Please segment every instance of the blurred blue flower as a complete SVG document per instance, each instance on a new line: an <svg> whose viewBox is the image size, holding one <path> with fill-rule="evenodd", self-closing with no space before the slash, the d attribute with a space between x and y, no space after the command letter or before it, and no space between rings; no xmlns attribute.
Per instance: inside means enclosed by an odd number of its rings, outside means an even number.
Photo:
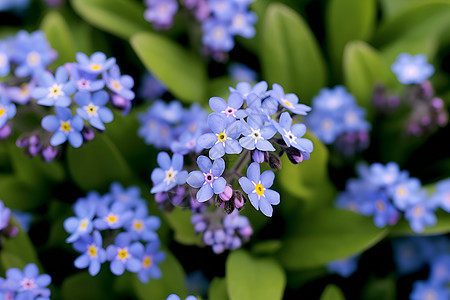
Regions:
<svg viewBox="0 0 450 300"><path fill-rule="evenodd" d="M97 275L100 270L101 264L106 261L106 251L102 247L102 236L98 231L94 231L92 235L84 236L73 244L74 249L82 253L79 257L75 259L74 264L78 269L83 269L87 267L90 275L93 276Z"/></svg>
<svg viewBox="0 0 450 300"><path fill-rule="evenodd" d="M96 211L96 205L99 200L99 194L95 192L90 192L86 198L82 198L78 199L74 206L75 217L71 217L67 218L64 222L64 227L67 232L71 234L66 240L67 243L71 243L79 239L79 238L90 234L94 228L93 223L93 219L95 215Z"/></svg>
<svg viewBox="0 0 450 300"><path fill-rule="evenodd" d="M242 82L252 83L256 82L258 77L258 73L252 69L241 63L239 63L233 62L235 63L230 63L228 66L228 71L231 77L235 80L241 83Z"/></svg>
<svg viewBox="0 0 450 300"><path fill-rule="evenodd" d="M431 282L423 281L416 281L413 285L413 289L410 295L409 300L422 300L427 299L444 300L449 299L450 293L448 287L442 286L437 285Z"/></svg>
<svg viewBox="0 0 450 300"><path fill-rule="evenodd" d="M141 84L138 92L140 97L145 99L149 99L151 100L156 99L162 96L167 90L166 86L157 78L152 74L148 72L147 72L142 76L141 83Z"/></svg>
<svg viewBox="0 0 450 300"><path fill-rule="evenodd" d="M183 157L181 154L175 153L171 159L169 155L165 152L160 152L157 157L157 161L160 167L153 170L151 175L151 179L154 185L151 190L150 193L166 192L170 190L177 185L184 184L186 181L187 175L187 171L182 170L183 166Z"/></svg>
<svg viewBox="0 0 450 300"><path fill-rule="evenodd" d="M98 74L94 74L81 69L77 63L70 64L66 64L70 69L70 79L72 83L76 86L79 91L83 91L94 92L103 89L105 85L105 81L102 79L97 79Z"/></svg>
<svg viewBox="0 0 450 300"><path fill-rule="evenodd" d="M6 228L8 225L10 221L11 210L4 205L3 201L0 200L0 231Z"/></svg>
<svg viewBox="0 0 450 300"><path fill-rule="evenodd" d="M23 272L17 268L11 268L6 271L6 280L5 287L11 291L18 292L14 299L29 299L50 300L50 291L47 287L51 282L51 277L47 274L39 275L39 270L37 266L33 263L29 263L24 267Z"/></svg>
<svg viewBox="0 0 450 300"><path fill-rule="evenodd" d="M128 100L133 100L135 97L135 93L131 90L134 85L134 81L132 77L128 75L121 75L119 67L117 65L113 65L108 72L104 72L104 77L107 85L110 90Z"/></svg>
<svg viewBox="0 0 450 300"><path fill-rule="evenodd" d="M131 272L136 273L140 271L142 267L141 262L139 256L143 251L144 246L138 242L131 243L131 238L128 233L121 232L117 235L115 239L115 243L113 245L109 245L106 250L106 256L108 261L111 261L110 268L113 274L117 275L121 275L124 273L125 269Z"/></svg>
<svg viewBox="0 0 450 300"><path fill-rule="evenodd" d="M166 29L171 28L174 16L178 10L178 4L176 0L146 0L145 2L148 8L145 10L144 17L147 21L152 23L158 29Z"/></svg>
<svg viewBox="0 0 450 300"><path fill-rule="evenodd" d="M122 227L126 224L132 219L134 214L131 210L127 209L126 205L120 202L113 202L110 208L106 203L100 203L97 207L97 216L99 217L94 220L94 227L100 230L111 229L117 229Z"/></svg>
<svg viewBox="0 0 450 300"><path fill-rule="evenodd" d="M166 300L182 300L179 296L175 294L172 294L168 296ZM183 300L198 300L198 298L194 296L190 295L188 296Z"/></svg>
<svg viewBox="0 0 450 300"><path fill-rule="evenodd" d="M7 48L6 43L0 41L0 77L2 77L8 75L10 71L10 61L9 54Z"/></svg>
<svg viewBox="0 0 450 300"><path fill-rule="evenodd" d="M164 252L159 251L160 245L160 241L157 239L150 241L145 247L140 247L137 249L136 256L141 262L141 268L138 272L138 276L139 280L143 283L147 283L150 279L148 278L157 279L161 278L162 273L159 267L160 263L165 260L166 256Z"/></svg>
<svg viewBox="0 0 450 300"><path fill-rule="evenodd" d="M449 283L450 281L450 254L443 254L441 255L433 258L431 262L430 271L429 281L434 283L436 284L440 284L444 285Z"/></svg>
<svg viewBox="0 0 450 300"><path fill-rule="evenodd" d="M209 47L214 50L229 52L233 48L235 44L232 36L227 25L221 21L214 19L209 19L203 23L203 33L202 40L203 44Z"/></svg>
<svg viewBox="0 0 450 300"><path fill-rule="evenodd" d="M241 11L234 14L231 20L231 24L229 30L231 34L235 35L239 35L245 38L249 39L254 37L256 32L254 26L257 21L257 16L254 12L248 11Z"/></svg>
<svg viewBox="0 0 450 300"><path fill-rule="evenodd" d="M361 256L357 255L355 255L347 258L342 259L333 261L333 262L328 263L326 267L329 272L338 274L342 277L347 278L350 276L357 270L359 258Z"/></svg>
<svg viewBox="0 0 450 300"><path fill-rule="evenodd" d="M94 127L100 130L105 130L105 126L104 123L109 123L113 121L114 116L110 109L104 106L109 102L109 96L107 92L102 90L92 94L88 92L77 92L74 97L75 102L81 107L76 109L78 115L82 118L86 120Z"/></svg>
<svg viewBox="0 0 450 300"><path fill-rule="evenodd" d="M1 96L0 94L0 128L1 128L6 124L7 120L12 119L16 114L16 108L15 104L11 103L9 99L5 96L7 95L2 94Z"/></svg>
<svg viewBox="0 0 450 300"><path fill-rule="evenodd" d="M33 89L31 93L32 97L37 99L37 103L44 106L56 106L67 107L71 104L71 100L70 96L74 93L76 89L72 82L69 81L68 74L65 67L61 66L56 70L55 77L49 72L45 71L38 77L38 81L39 85Z"/></svg>
<svg viewBox="0 0 450 300"><path fill-rule="evenodd" d="M160 226L161 222L159 218L155 216L149 216L147 208L144 203L144 205L138 205L136 208L135 213L133 217L125 226L132 240L142 240L147 242L157 240L158 238L156 231Z"/></svg>
<svg viewBox="0 0 450 300"><path fill-rule="evenodd" d="M258 163L254 162L250 164L247 170L247 177L243 177L239 179L239 183L242 188L249 198L251 203L256 210L260 210L265 216L271 217L273 210L272 205L278 205L280 202L280 196L278 192L269 189L272 185L275 177L274 172L270 170L264 171L261 175L260 171L260 167Z"/></svg>
<svg viewBox="0 0 450 300"><path fill-rule="evenodd" d="M278 84L273 84L272 89L270 93L272 97L273 97L284 107L296 114L303 115L307 115L308 112L311 111L311 107L308 106L303 104L298 104L299 100L297 96L296 95L292 93L286 94L285 93L282 87Z"/></svg>
<svg viewBox="0 0 450 300"><path fill-rule="evenodd" d="M403 53L397 56L396 61L392 64L391 68L394 73L399 81L403 84L420 84L426 80L434 74L434 67L427 63L427 57L423 54L418 54L414 56L408 53Z"/></svg>
<svg viewBox="0 0 450 300"><path fill-rule="evenodd" d="M210 199L214 194L219 194L225 191L226 182L225 179L221 176L225 169L225 161L221 158L216 158L212 164L208 157L204 156L199 156L197 159L197 164L201 171L192 171L189 175L187 179L187 183L194 188L200 188L196 195L196 199L200 202L204 202Z"/></svg>
<svg viewBox="0 0 450 300"><path fill-rule="evenodd" d="M83 138L81 132L84 126L82 118L78 115L72 116L70 109L63 107L55 107L56 115L50 115L43 118L41 124L44 129L50 132L55 132L50 140L50 144L53 146L57 146L69 140L69 142L75 149L81 146L83 142Z"/></svg>
<svg viewBox="0 0 450 300"><path fill-rule="evenodd" d="M140 188L136 186L132 186L125 188L118 182L113 182L110 186L110 195L113 201L116 201L124 204L128 208L140 206L145 204L145 200L141 198L141 192Z"/></svg>
<svg viewBox="0 0 450 300"><path fill-rule="evenodd" d="M413 231L418 233L423 232L424 228L426 227L435 225L437 221L436 215L434 213L434 208L431 202L425 200L425 191L423 191L422 196L423 201L418 201L417 203L410 206L405 209L405 217L409 222L410 226Z"/></svg>
<svg viewBox="0 0 450 300"><path fill-rule="evenodd" d="M103 52L94 52L89 58L85 53L79 52L75 54L78 65L80 69L91 74L101 74L109 69L115 64L116 60L115 58L107 58Z"/></svg>
<svg viewBox="0 0 450 300"><path fill-rule="evenodd" d="M440 207L446 211L446 212L450 213L450 179L446 179L441 181L436 184L436 188L435 192L431 195L430 200L435 206L436 207Z"/></svg>
<svg viewBox="0 0 450 300"><path fill-rule="evenodd" d="M256 83L253 87L250 83L246 82L239 82L236 87L236 89L232 87L229 87L230 92L237 92L241 94L244 100L248 100L247 99L250 94L254 94L258 97L260 98L264 98L266 96L267 92L268 85L266 81L263 81ZM247 105L249 105L248 102Z"/></svg>

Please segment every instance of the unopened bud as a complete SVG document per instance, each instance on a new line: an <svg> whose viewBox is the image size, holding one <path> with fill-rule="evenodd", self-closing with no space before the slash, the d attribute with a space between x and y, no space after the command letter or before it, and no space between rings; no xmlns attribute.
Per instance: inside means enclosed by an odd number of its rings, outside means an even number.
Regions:
<svg viewBox="0 0 450 300"><path fill-rule="evenodd" d="M268 162L270 167L273 169L277 170L281 168L281 162L280 158L276 155L274 154L270 154Z"/></svg>
<svg viewBox="0 0 450 300"><path fill-rule="evenodd" d="M4 139L8 137L11 133L12 130L11 129L10 125L6 123L3 127L0 128L0 139Z"/></svg>
<svg viewBox="0 0 450 300"><path fill-rule="evenodd" d="M219 195L219 196L222 201L226 201L230 200L230 199L233 195L233 191L231 187L227 185L225 188L224 192L220 194Z"/></svg>
<svg viewBox="0 0 450 300"><path fill-rule="evenodd" d="M93 140L95 138L95 134L93 130L91 129L92 128L84 127L82 131L82 133L84 140L89 141Z"/></svg>
<svg viewBox="0 0 450 300"><path fill-rule="evenodd" d="M261 151L256 149L256 150L253 151L252 156L253 161L258 163L260 164L264 162L264 152Z"/></svg>
<svg viewBox="0 0 450 300"><path fill-rule="evenodd" d="M42 155L44 159L46 162L50 162L50 161L54 160L58 153L58 149L54 147L50 146L48 146L42 151Z"/></svg>
<svg viewBox="0 0 450 300"><path fill-rule="evenodd" d="M234 191L234 198L233 200L235 208L239 210L239 211L244 207L245 203L245 199L240 191Z"/></svg>
<svg viewBox="0 0 450 300"><path fill-rule="evenodd" d="M224 207L224 211L228 214L230 214L234 211L235 207L233 201L226 201Z"/></svg>

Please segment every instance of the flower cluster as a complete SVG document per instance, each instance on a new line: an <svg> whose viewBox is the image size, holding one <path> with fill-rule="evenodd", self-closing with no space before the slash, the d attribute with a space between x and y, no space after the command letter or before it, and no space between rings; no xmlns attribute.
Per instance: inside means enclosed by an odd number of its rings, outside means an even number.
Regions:
<svg viewBox="0 0 450 300"><path fill-rule="evenodd" d="M402 53L398 57L396 61L392 66L392 71L396 74L399 81L406 85L402 94L389 94L385 87L381 84L377 84L374 89L372 100L374 105L380 113L387 115L400 114L393 117L398 117L405 118L404 126L404 130L408 135L418 136L431 133L440 127L444 127L448 121L448 113L445 107L444 101L440 98L434 95L432 84L428 79L434 72L433 66L428 64L424 55L420 55L412 56L406 53ZM407 112L406 117L403 115L406 107Z"/></svg>
<svg viewBox="0 0 450 300"><path fill-rule="evenodd" d="M0 299L25 299L34 300L32 299L46 300L50 300L50 291L47 287L51 282L51 277L47 274L40 275L38 267L34 263L29 263L24 267L23 272L17 268L11 268L6 271L6 279L1 277L0 278Z"/></svg>
<svg viewBox="0 0 450 300"><path fill-rule="evenodd" d="M440 195L436 194L432 197L428 197L426 190L422 188L420 180L410 177L408 171L401 171L396 163L391 162L385 165L378 163L374 163L370 167L360 164L357 169L359 178L347 180L346 190L340 194L336 200L336 206L340 208L346 208L365 215L374 215L374 224L378 227L383 227L388 224L392 225L396 224L402 213L409 222L411 229L416 232L422 232L426 226L433 226L436 222L435 210L446 201L439 202Z"/></svg>
<svg viewBox="0 0 450 300"><path fill-rule="evenodd" d="M8 238L13 237L18 233L18 228L12 225L11 220L11 211L9 208L5 207L3 202L4 201L0 200L0 251L2 247L2 238L4 237Z"/></svg>
<svg viewBox="0 0 450 300"><path fill-rule="evenodd" d="M430 237L411 237L396 239L393 242L393 248L394 260L396 264L399 275L404 276L421 270L426 267L429 269L427 280L416 281L413 285L412 291L409 298L413 300L426 299L448 299L450 295L448 287L450 283L450 244L448 239L444 236L432 236Z"/></svg>
<svg viewBox="0 0 450 300"><path fill-rule="evenodd" d="M313 142L303 137L307 127L302 123L292 124L294 115L307 115L311 108L301 103L295 94L286 94L281 86L275 83L270 91L266 82L260 82L253 86L245 82L240 82L235 89L230 87L230 94L227 100L217 97L212 97L209 102L212 113L204 117L198 113L194 119L191 113L192 109L205 113L202 109L195 106L189 110L184 110L178 102L172 102L166 106L162 101L156 102L145 115L138 116L143 124L139 132L149 143L171 149L174 153L172 157L166 152L160 152L157 157L159 167L153 170L151 176L153 186L151 191L162 208L169 208L175 206L190 207L193 212L200 214L193 217L197 232L204 232L204 243L211 245L216 253L240 247L242 240L246 241L252 232L247 220L231 221L223 217L223 211L229 214L235 214L244 207L247 197L253 207L269 217L273 214L273 206L280 203L280 194L271 189L275 176L272 170L261 171L260 163L267 162L272 169L279 169L281 165L280 156L286 153L290 161L296 164L308 159L313 149ZM204 208L213 204L224 209L218 216L213 214L209 217ZM177 136L165 140L150 128L166 128L167 136ZM185 165L183 156L188 154L195 165ZM242 176L242 171L247 166L246 176ZM217 238L214 236L220 228ZM208 220L213 216L214 222Z"/></svg>
<svg viewBox="0 0 450 300"><path fill-rule="evenodd" d="M234 210L231 214L226 214L220 210L213 212L207 212L200 214L195 214L191 217L191 221L194 226L194 230L198 233L203 233L203 240L205 244L211 246L214 253L219 254L226 250L233 250L241 247L244 242L248 241L253 232L252 228L247 218L244 216L239 215L238 211Z"/></svg>
<svg viewBox="0 0 450 300"><path fill-rule="evenodd" d="M365 110L358 105L353 95L347 92L344 86L337 86L331 89L327 88L322 89L317 96L313 98L312 103L313 109L312 113L308 115L307 120L308 124L315 135L326 144L332 144L342 153L350 156L356 151L364 150L369 145L368 132L370 129L370 124L364 119L365 115Z"/></svg>
<svg viewBox="0 0 450 300"><path fill-rule="evenodd" d="M17 141L17 145L26 149L27 153L33 156L41 153L46 161L52 161L58 153L58 147L67 141L75 148L80 147L84 142L94 139L94 130L105 131L105 123L110 123L113 119L113 113L107 106L111 99L112 105L125 111L129 110L135 95L132 89L134 82L130 76L121 74L114 58L107 58L104 53L96 52L90 57L83 53L76 53L77 62L66 64L57 68L54 74L47 69L48 65L56 58L57 54L49 45L43 32L39 31L29 34L24 31L20 31L17 36L0 42L0 74L6 81L0 83L0 138L6 138L11 132L11 123L16 114L16 110L23 110L22 116L32 113L40 117L44 116L41 121L41 127L31 125ZM53 107L56 115L49 115L49 107ZM17 119L17 125L28 124L21 119ZM21 106L16 109L16 104Z"/></svg>
<svg viewBox="0 0 450 300"><path fill-rule="evenodd" d="M64 225L65 230L70 234L66 241L73 244L74 249L82 254L74 261L74 265L80 269L88 268L90 275L95 276L100 270L101 264L109 260L111 272L116 275L121 275L126 270L138 274L138 278L145 283L151 278L157 279L161 277L161 271L157 265L165 259L165 252L159 251L160 243L159 238L156 232L160 225L160 219L155 216L149 216L145 201L141 198L139 188L134 186L125 189L118 183L112 183L109 193L101 196L96 192L91 192L84 198L79 198L74 205L75 216L65 220Z"/></svg>
<svg viewBox="0 0 450 300"><path fill-rule="evenodd" d="M183 0L182 4L198 21L202 23L202 42L208 52L217 53L229 52L235 47L234 36L241 36L245 38L253 38L255 34L254 24L258 21L255 13L249 10L249 4L255 0ZM178 4L176 0L145 0L147 7L144 16L147 21L152 23L156 29L167 29L171 27L175 16L179 8Z"/></svg>

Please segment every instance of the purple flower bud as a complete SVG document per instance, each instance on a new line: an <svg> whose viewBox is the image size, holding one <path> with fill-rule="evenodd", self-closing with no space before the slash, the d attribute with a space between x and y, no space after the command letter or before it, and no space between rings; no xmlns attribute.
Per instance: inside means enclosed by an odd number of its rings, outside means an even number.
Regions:
<svg viewBox="0 0 450 300"><path fill-rule="evenodd" d="M239 230L239 234L246 239L247 239L253 234L253 230L251 226L249 225L244 227L240 229Z"/></svg>
<svg viewBox="0 0 450 300"><path fill-rule="evenodd" d="M127 114L131 108L131 101L130 101L119 95L115 94L113 94L111 98L112 100L112 104L123 111L123 114Z"/></svg>
<svg viewBox="0 0 450 300"><path fill-rule="evenodd" d="M253 151L252 156L253 161L257 162L258 163L263 163L264 161L264 157L265 157L263 152L257 149Z"/></svg>
<svg viewBox="0 0 450 300"><path fill-rule="evenodd" d="M7 122L3 127L0 128L0 139L4 139L8 137L11 133L11 131L12 131L10 126Z"/></svg>
<svg viewBox="0 0 450 300"><path fill-rule="evenodd" d="M387 101L388 106L389 108L393 108L397 107L400 103L400 98L396 96L388 96Z"/></svg>
<svg viewBox="0 0 450 300"><path fill-rule="evenodd" d="M167 200L168 199L168 195L166 193L160 192L161 193L156 193L155 196L155 200L157 203L161 203Z"/></svg>
<svg viewBox="0 0 450 300"><path fill-rule="evenodd" d="M30 143L28 150L31 156L35 156L42 150L42 146L39 144L32 144Z"/></svg>
<svg viewBox="0 0 450 300"><path fill-rule="evenodd" d="M422 93L423 98L428 99L432 97L433 95L433 89L430 81L427 80L420 84L420 85Z"/></svg>
<svg viewBox="0 0 450 300"><path fill-rule="evenodd" d="M29 144L28 138L24 137L17 139L16 143L17 147L22 148L27 147Z"/></svg>
<svg viewBox="0 0 450 300"><path fill-rule="evenodd" d="M277 170L281 168L281 161L279 157L277 155L270 153L269 160L268 159L269 166L273 169Z"/></svg>
<svg viewBox="0 0 450 300"><path fill-rule="evenodd" d="M244 207L245 203L245 200L241 192L237 191L234 191L234 205L236 208L236 209L240 210Z"/></svg>
<svg viewBox="0 0 450 300"><path fill-rule="evenodd" d="M94 139L95 138L95 134L93 130L92 129L88 127L84 127L81 133L82 133L83 137L86 141L90 141Z"/></svg>
<svg viewBox="0 0 450 300"><path fill-rule="evenodd" d="M37 136L33 135L30 137L29 138L29 144L32 145L38 145L39 143L39 138Z"/></svg>
<svg viewBox="0 0 450 300"><path fill-rule="evenodd" d="M43 158L44 157L45 162L49 162L53 160L54 160L58 153L58 149L56 147L48 146L42 151Z"/></svg>
<svg viewBox="0 0 450 300"><path fill-rule="evenodd" d="M445 126L443 125L447 124L448 120L448 115L446 111L443 111L439 113L437 117L437 122L439 126Z"/></svg>
<svg viewBox="0 0 450 300"><path fill-rule="evenodd" d="M12 238L16 236L18 234L19 230L17 227L13 226L9 226L6 230L5 235L7 237Z"/></svg>
<svg viewBox="0 0 450 300"><path fill-rule="evenodd" d="M212 247L214 253L218 254L222 253L225 249L223 244L214 244Z"/></svg>
<svg viewBox="0 0 450 300"><path fill-rule="evenodd" d="M303 157L302 153L297 149L292 147L290 147L286 149L286 153L288 157L289 160L294 164L298 164L302 162L304 158Z"/></svg>
<svg viewBox="0 0 450 300"><path fill-rule="evenodd" d="M444 105L444 103L442 99L437 97L434 97L431 101L431 105L435 110L439 110L443 109Z"/></svg>
<svg viewBox="0 0 450 300"><path fill-rule="evenodd" d="M229 201L233 194L233 191L231 187L227 185L225 188L224 192L220 194L219 195L220 199L222 199L224 201Z"/></svg>

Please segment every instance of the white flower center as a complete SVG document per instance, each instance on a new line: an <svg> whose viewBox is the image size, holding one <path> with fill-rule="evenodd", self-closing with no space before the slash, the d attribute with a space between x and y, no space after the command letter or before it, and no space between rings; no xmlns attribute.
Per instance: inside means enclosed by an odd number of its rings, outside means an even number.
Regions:
<svg viewBox="0 0 450 300"><path fill-rule="evenodd" d="M33 279L28 278L24 278L20 283L20 284L24 290L31 290L37 288L37 285Z"/></svg>
<svg viewBox="0 0 450 300"><path fill-rule="evenodd" d="M256 130L252 128L251 129L252 131L249 136L250 136L254 139L255 143L259 140L261 139L265 139L261 136L260 129L256 129Z"/></svg>
<svg viewBox="0 0 450 300"><path fill-rule="evenodd" d="M97 117L98 115L98 109L100 108L92 103L91 103L88 105L83 107L84 110L88 113L89 117Z"/></svg>
<svg viewBox="0 0 450 300"><path fill-rule="evenodd" d="M49 97L53 98L54 99L58 98L59 96L63 96L65 95L63 91L62 90L62 86L60 83L59 85L55 83L50 87L48 89L49 93Z"/></svg>
<svg viewBox="0 0 450 300"><path fill-rule="evenodd" d="M175 178L178 172L178 171L173 170L172 166L169 170L165 171L165 177L164 182L166 182L168 184L175 182Z"/></svg>
<svg viewBox="0 0 450 300"><path fill-rule="evenodd" d="M284 132L285 132L284 136L288 139L291 144L294 143L296 144L296 141L297 137L289 130L288 132L287 130L283 128Z"/></svg>
<svg viewBox="0 0 450 300"><path fill-rule="evenodd" d="M27 56L27 61L28 65L33 66L35 66L39 64L41 60L41 55L36 52L32 51L34 52L30 52Z"/></svg>

